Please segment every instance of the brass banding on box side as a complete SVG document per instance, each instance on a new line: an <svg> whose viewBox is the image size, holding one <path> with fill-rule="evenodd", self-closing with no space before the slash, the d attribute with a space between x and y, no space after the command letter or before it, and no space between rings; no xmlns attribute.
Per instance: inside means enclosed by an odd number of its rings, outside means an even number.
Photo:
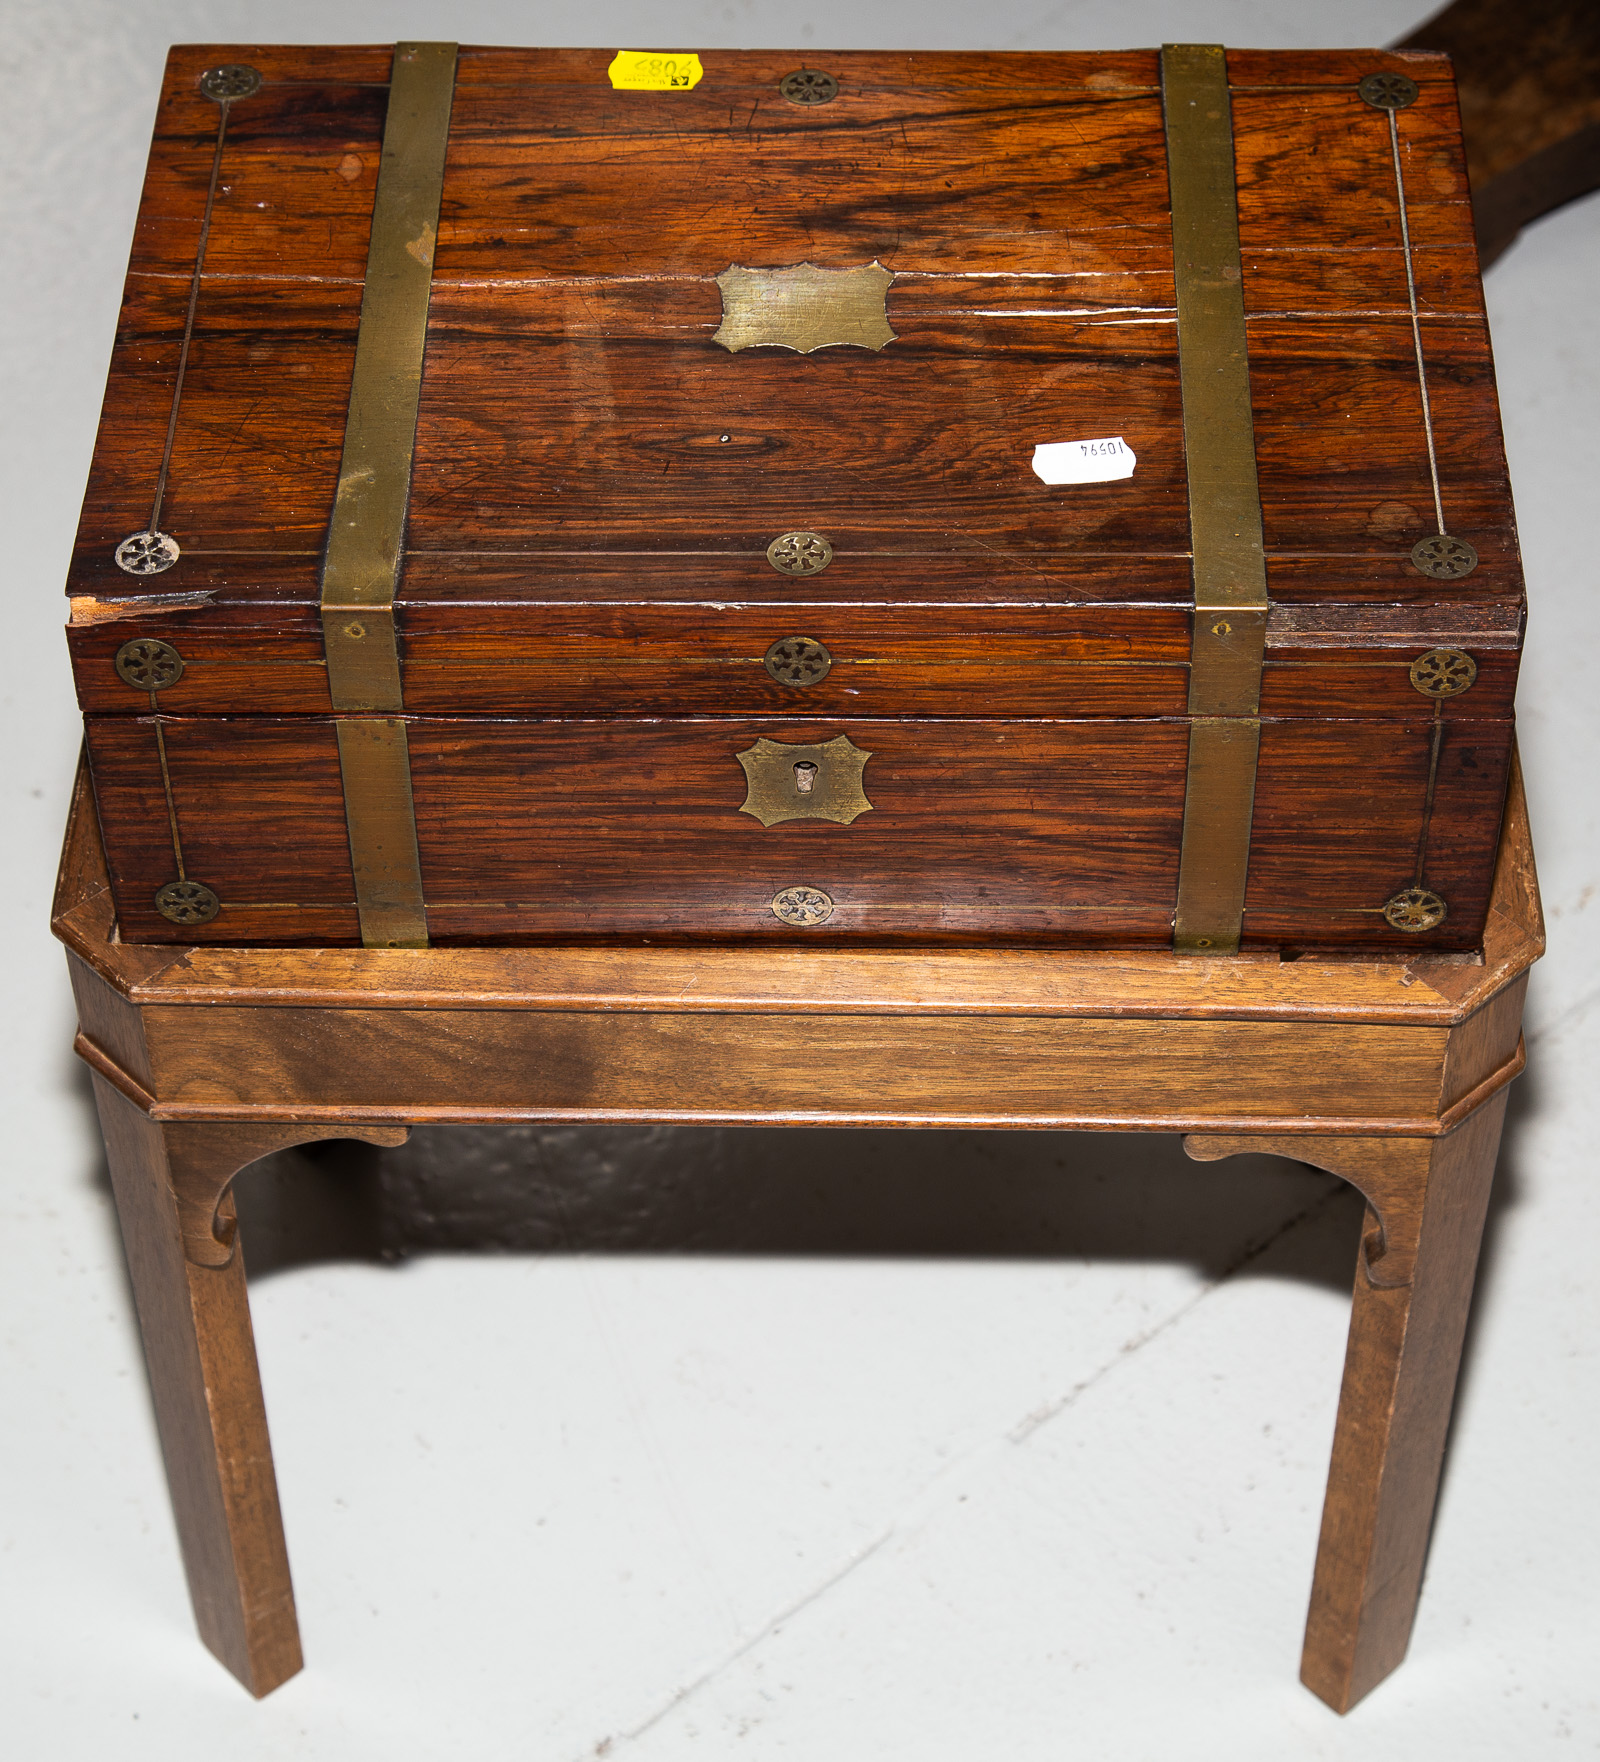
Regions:
<svg viewBox="0 0 1600 1762"><path fill-rule="evenodd" d="M1190 720L1180 876L1179 915L1174 948L1179 952L1206 954L1236 952L1259 748L1260 720L1252 717L1194 717ZM1240 830L1241 818L1244 830L1242 856Z"/></svg>
<svg viewBox="0 0 1600 1762"><path fill-rule="evenodd" d="M370 947L415 947L427 944L427 923L419 860L406 725L403 720L353 717L336 721L340 769L349 826L354 883L364 945Z"/></svg>
<svg viewBox="0 0 1600 1762"><path fill-rule="evenodd" d="M454 91L457 49L450 43L399 43L395 48L343 450L321 581L322 628L330 694L335 711L367 712L386 720L337 724L345 805L363 942L370 946L422 946L427 940L404 724L389 719L404 709L394 616L411 483L435 244Z"/></svg>
<svg viewBox="0 0 1600 1762"><path fill-rule="evenodd" d="M1175 951L1206 954L1236 952L1242 928L1259 740L1259 703L1268 601L1245 326L1233 137L1225 53L1219 45L1165 45L1160 56L1171 205L1179 360L1193 565L1194 604L1189 703L1191 734L1174 933Z"/></svg>

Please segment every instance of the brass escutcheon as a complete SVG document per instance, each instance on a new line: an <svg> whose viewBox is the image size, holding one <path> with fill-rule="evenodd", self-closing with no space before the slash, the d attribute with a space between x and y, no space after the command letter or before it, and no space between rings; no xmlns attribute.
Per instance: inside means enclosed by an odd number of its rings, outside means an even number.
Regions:
<svg viewBox="0 0 1600 1762"><path fill-rule="evenodd" d="M873 807L863 792L863 771L871 753L857 747L843 734L824 744L804 744L758 739L752 747L735 754L747 777L747 797L740 809L768 827L793 819L824 819L846 826Z"/></svg>

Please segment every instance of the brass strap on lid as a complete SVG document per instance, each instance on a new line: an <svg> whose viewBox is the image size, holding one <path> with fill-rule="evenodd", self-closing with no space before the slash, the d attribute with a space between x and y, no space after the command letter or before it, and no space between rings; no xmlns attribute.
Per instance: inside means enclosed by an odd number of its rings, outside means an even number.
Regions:
<svg viewBox="0 0 1600 1762"><path fill-rule="evenodd" d="M376 718L339 721L339 748L348 830L363 943L369 946L424 946L428 937L415 824L394 612L406 528L437 228L458 56L454 43L399 43L395 48L344 444L322 575L321 614L329 688L335 711L378 712Z"/></svg>
<svg viewBox="0 0 1600 1762"><path fill-rule="evenodd" d="M1224 49L1211 45L1166 45L1160 53L1172 220L1178 343L1191 532L1194 602L1189 703L1190 739L1174 942L1177 953L1236 952L1242 929L1260 729L1259 704L1268 599L1247 354L1231 111Z"/></svg>

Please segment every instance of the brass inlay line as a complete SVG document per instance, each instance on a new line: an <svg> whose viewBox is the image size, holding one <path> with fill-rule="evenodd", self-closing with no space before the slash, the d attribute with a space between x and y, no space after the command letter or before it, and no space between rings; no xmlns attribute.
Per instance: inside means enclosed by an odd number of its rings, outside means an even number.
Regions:
<svg viewBox="0 0 1600 1762"><path fill-rule="evenodd" d="M1386 112L1394 169L1397 199L1420 397L1438 531L1443 536L1446 530L1422 339L1419 308L1400 147L1397 111L1391 109Z"/></svg>
<svg viewBox="0 0 1600 1762"><path fill-rule="evenodd" d="M219 181L226 132L232 100L225 98L218 101L219 123L193 269L166 436L147 531L158 533L170 467L202 281L202 273Z"/></svg>
<svg viewBox="0 0 1600 1762"><path fill-rule="evenodd" d="M182 881L187 879L182 852L181 842L164 736L162 720L156 716L154 723L157 751L177 875L177 879ZM152 711L156 708L156 694L151 692Z"/></svg>
<svg viewBox="0 0 1600 1762"><path fill-rule="evenodd" d="M1429 766L1415 868L1413 886L1423 886L1436 791L1438 771L1444 729L1443 700L1436 700L1433 707L1433 720L1431 725Z"/></svg>
<svg viewBox="0 0 1600 1762"><path fill-rule="evenodd" d="M1189 710L1192 720L1174 938L1178 953L1236 952L1242 927L1260 727L1259 706L1268 598L1248 366L1231 112L1224 50L1216 45L1166 45L1161 58L1178 321L1177 326L1194 584Z"/></svg>
<svg viewBox="0 0 1600 1762"><path fill-rule="evenodd" d="M760 549L739 548L663 550L613 547L601 549L566 549L547 547L518 549L480 548L465 550L428 547L408 547L407 556L434 558L578 558L591 559L655 557L679 558L722 557L746 559L766 554ZM1015 554L1016 558L1035 565L1040 559L1064 558L1076 563L1086 560L1160 561L1189 557L1188 550L1064 549L1056 551L1041 550ZM1014 560L988 545L967 550L918 548L912 549L851 548L850 558L906 557L935 561L946 558L968 559L975 556L987 559ZM1387 555L1391 553L1375 552L1343 553L1307 552L1307 556L1338 555ZM243 554L270 556L302 554L289 552L261 551Z"/></svg>
<svg viewBox="0 0 1600 1762"><path fill-rule="evenodd" d="M330 693L335 710L375 713L380 719L337 724L347 823L364 944L371 946L424 946L427 935L404 722L392 719L404 708L394 617L411 484L436 236L458 56L454 43L399 43L395 47L344 444L322 575L321 614Z"/></svg>

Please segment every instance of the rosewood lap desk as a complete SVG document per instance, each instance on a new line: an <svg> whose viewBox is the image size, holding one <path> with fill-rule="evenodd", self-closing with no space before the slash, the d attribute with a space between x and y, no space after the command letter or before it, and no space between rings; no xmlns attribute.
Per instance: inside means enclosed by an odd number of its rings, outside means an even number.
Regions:
<svg viewBox="0 0 1600 1762"><path fill-rule="evenodd" d="M183 1554L201 1638L256 1696L298 1672L302 1659L230 1186L241 1170L279 1148L338 1136L394 1145L421 1122L582 1121L1179 1131L1200 1160L1264 1150L1329 1170L1358 1187L1368 1204L1302 1670L1306 1685L1344 1712L1401 1662L1412 1625L1507 1091L1523 1060L1519 1027L1527 972L1544 943L1521 781L1514 774L1481 955L1185 956L1166 951L745 949L630 947L364 949L135 946L120 942L87 776L78 779L53 921L67 947L82 1025L76 1048L92 1069Z"/></svg>
<svg viewBox="0 0 1600 1762"><path fill-rule="evenodd" d="M810 70L783 51L706 53L679 90L619 89L611 52L408 44L331 47L186 45L170 55L69 589L69 643L119 920L130 943L406 946L620 941L1087 946L1467 952L1480 946L1506 786L1524 598L1453 83L1444 56L1180 46L1112 54L831 54Z"/></svg>

